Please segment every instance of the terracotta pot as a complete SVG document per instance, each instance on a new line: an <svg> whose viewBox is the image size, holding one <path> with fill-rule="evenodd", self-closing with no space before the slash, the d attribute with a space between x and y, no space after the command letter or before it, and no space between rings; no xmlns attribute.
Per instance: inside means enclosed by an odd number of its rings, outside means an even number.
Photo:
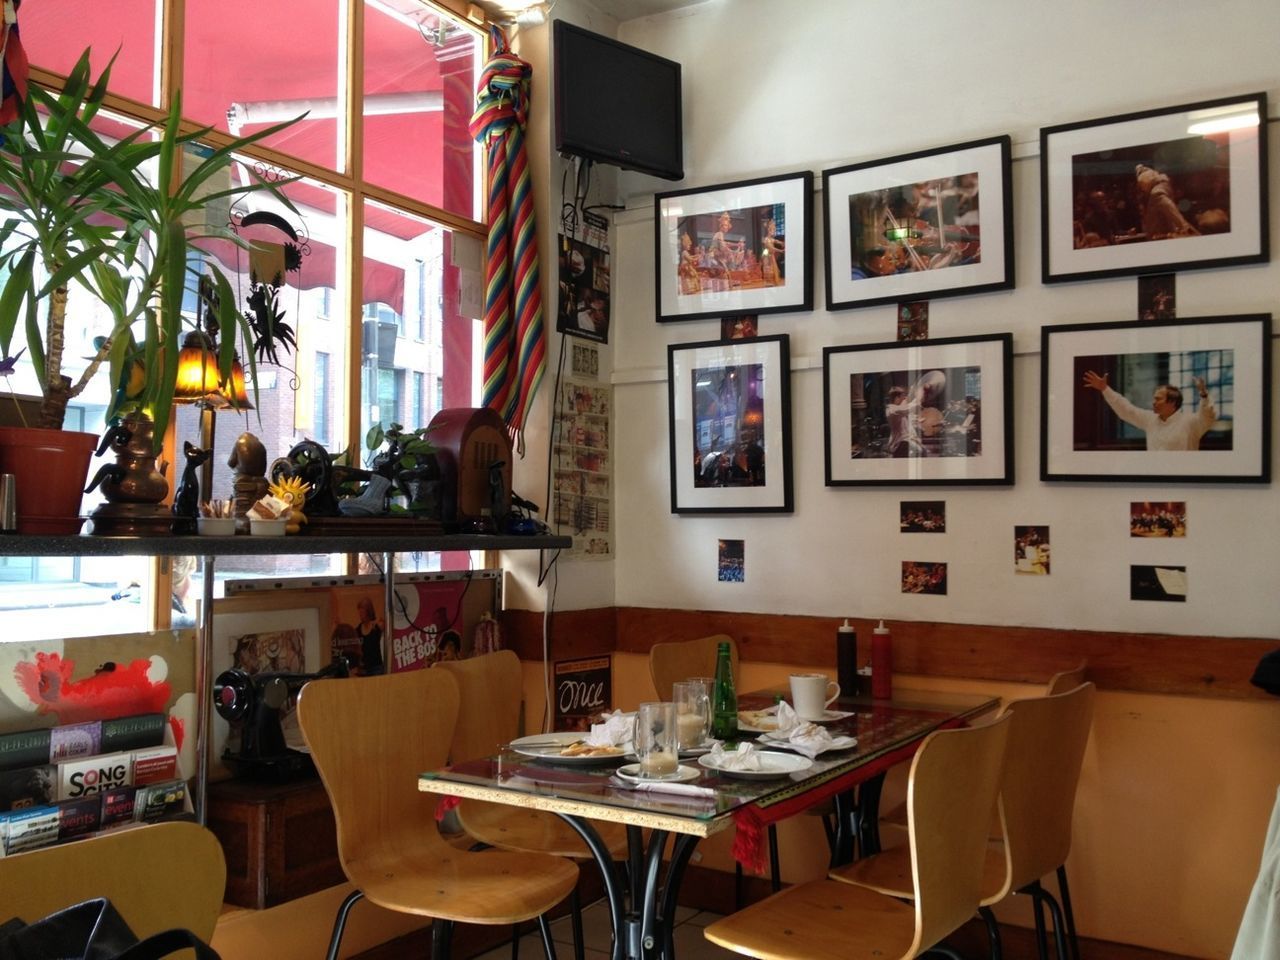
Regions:
<svg viewBox="0 0 1280 960"><path fill-rule="evenodd" d="M15 474L18 533L38 535L65 535L78 533L82 523L79 508L89 466L98 438L94 434L38 428L4 427L0 429L0 473Z"/></svg>

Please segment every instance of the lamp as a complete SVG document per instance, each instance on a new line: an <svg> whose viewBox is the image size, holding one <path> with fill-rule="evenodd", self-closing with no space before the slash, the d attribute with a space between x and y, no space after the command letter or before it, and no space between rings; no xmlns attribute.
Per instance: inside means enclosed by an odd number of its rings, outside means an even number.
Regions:
<svg viewBox="0 0 1280 960"><path fill-rule="evenodd" d="M208 502L211 498L215 418L217 409L231 407L238 410L251 410L253 406L246 394L243 365L238 357L234 357L229 376L223 381L219 376L216 348L204 334L194 331L187 334L180 349L173 402L177 404L194 404L201 412L200 447L210 451L210 456L201 467L201 502Z"/></svg>

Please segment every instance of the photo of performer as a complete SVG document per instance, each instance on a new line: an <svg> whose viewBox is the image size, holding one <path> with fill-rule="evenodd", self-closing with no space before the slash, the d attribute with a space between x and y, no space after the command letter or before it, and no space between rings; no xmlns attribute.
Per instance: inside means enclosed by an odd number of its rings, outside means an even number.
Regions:
<svg viewBox="0 0 1280 960"><path fill-rule="evenodd" d="M675 225L680 240L676 276L681 296L721 291L773 288L786 286L786 229L784 204L769 204L756 207L696 214L679 218Z"/></svg>
<svg viewBox="0 0 1280 960"><path fill-rule="evenodd" d="M1183 390L1167 382L1157 386L1152 394L1151 409L1140 408L1109 386L1109 374L1100 374L1090 369L1084 371L1082 384L1085 389L1096 391L1119 419L1143 432L1145 436L1145 449L1152 451L1194 451L1200 449L1201 439L1213 428L1217 418L1217 412L1202 377L1191 378L1200 402L1194 410L1184 408Z"/></svg>
<svg viewBox="0 0 1280 960"><path fill-rule="evenodd" d="M978 172L851 195L848 199L850 223L850 278L856 280L901 273L941 269L981 261Z"/></svg>
<svg viewBox="0 0 1280 960"><path fill-rule="evenodd" d="M982 441L981 408L981 370L976 366L925 371L890 371L872 374L853 374L850 379L851 426L851 455L852 459L879 458L971 457L981 455Z"/></svg>
<svg viewBox="0 0 1280 960"><path fill-rule="evenodd" d="M1219 133L1137 145L1072 156L1073 224L1073 246L1078 249L1184 238L1231 231L1230 133Z"/></svg>

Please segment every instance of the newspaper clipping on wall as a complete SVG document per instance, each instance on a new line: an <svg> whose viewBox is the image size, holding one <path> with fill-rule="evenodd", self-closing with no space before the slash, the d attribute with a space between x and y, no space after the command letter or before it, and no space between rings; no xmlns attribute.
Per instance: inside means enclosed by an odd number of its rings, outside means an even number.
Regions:
<svg viewBox="0 0 1280 960"><path fill-rule="evenodd" d="M572 367L574 378L562 381L556 409L554 460L554 506L552 518L556 533L573 537L573 547L568 554L575 559L611 559L614 551L612 515L612 464L610 446L612 403L612 388L590 380L598 370L598 356L593 345L573 345Z"/></svg>

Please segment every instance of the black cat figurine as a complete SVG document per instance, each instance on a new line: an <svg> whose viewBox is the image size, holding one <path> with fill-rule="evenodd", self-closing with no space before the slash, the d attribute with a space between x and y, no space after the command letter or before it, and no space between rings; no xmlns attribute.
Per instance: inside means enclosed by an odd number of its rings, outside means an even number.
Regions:
<svg viewBox="0 0 1280 960"><path fill-rule="evenodd" d="M212 450L198 448L188 441L184 443L184 452L186 463L181 480L176 489L172 507L173 519L170 531L175 534L196 534L198 529L197 520L199 513L200 492L197 471L212 456Z"/></svg>

